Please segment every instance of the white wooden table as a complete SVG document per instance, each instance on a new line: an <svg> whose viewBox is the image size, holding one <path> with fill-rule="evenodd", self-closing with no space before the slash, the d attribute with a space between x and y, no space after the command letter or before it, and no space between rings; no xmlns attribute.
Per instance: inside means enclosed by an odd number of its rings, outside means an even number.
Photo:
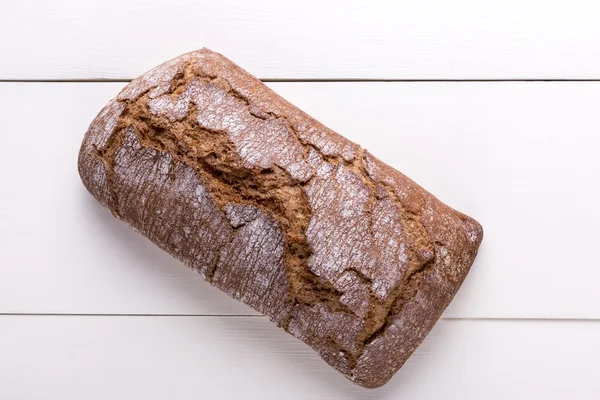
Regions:
<svg viewBox="0 0 600 400"><path fill-rule="evenodd" d="M257 0L197 1L22 1L0 1L0 249L0 399L462 399L600 399L600 5L595 1L342 1L306 0L295 2ZM219 51L265 81L278 93L417 181L443 201L481 221L486 234L478 259L458 296L420 348L386 387L375 390L360 389L331 369L305 345L272 325L268 320L215 289L103 210L82 187L75 166L82 135L99 109L131 79L164 60L203 46Z"/></svg>

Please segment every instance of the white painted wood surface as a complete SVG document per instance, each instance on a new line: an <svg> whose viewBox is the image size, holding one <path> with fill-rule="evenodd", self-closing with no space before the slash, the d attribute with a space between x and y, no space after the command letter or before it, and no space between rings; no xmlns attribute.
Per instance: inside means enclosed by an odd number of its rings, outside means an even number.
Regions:
<svg viewBox="0 0 600 400"><path fill-rule="evenodd" d="M2 0L0 4L0 79L90 79L107 78L130 79L159 63L178 55L204 46L223 53L262 79L338 79L342 78L387 79L600 79L600 4L595 0L547 1L535 0L474 1L464 0L411 0L407 1L327 0L280 1L268 0L171 1L167 0L53 0Z"/></svg>
<svg viewBox="0 0 600 400"><path fill-rule="evenodd" d="M476 321L441 321L396 376L384 387L374 390L363 389L353 385L327 365L307 346L275 327L264 317L76 317L62 316L42 317L0 316L0 332L10 340L0 341L2 372L0 376L0 397L4 399L58 398L62 400L97 399L283 399L340 400L369 399L385 400L400 399L422 400L443 399L480 400L533 399L556 400L596 400L600 391L600 340L600 324L588 322Z"/></svg>
<svg viewBox="0 0 600 400"><path fill-rule="evenodd" d="M268 84L289 100L417 181L445 202L481 221L486 233L479 256L461 291L424 343L389 384L373 392L355 386L325 364L309 348L245 306L227 297L114 218L87 194L76 173L76 157L84 131L97 112L126 83L0 83L0 399L212 398L223 399L554 399L595 400L600 398L600 264L596 255L600 220L600 165L597 154L600 144L600 82L321 82L329 80L600 80L600 3L592 0L556 1L317 1L289 2L270 0L179 1L155 0L26 1L0 0L0 80L61 80L131 79L157 64L183 52L205 46L221 52L264 80L320 80L316 82L277 82Z"/></svg>
<svg viewBox="0 0 600 400"><path fill-rule="evenodd" d="M600 292L597 285L600 274L596 249L600 198L600 165L596 157L600 128L600 83L488 83L270 83L275 90L329 126L361 144L394 167L406 173L444 201L481 221L485 231L484 242L472 272L445 316L467 318L600 318ZM0 255L0 264L14 266L0 269L0 312L10 313L139 314L250 314L254 313L203 282L201 278L159 250L99 206L85 190L77 174L76 161L80 141L90 121L106 101L120 90L122 83L4 83L0 85L1 117L4 123L6 153L2 159L4 227L0 240L5 248Z"/></svg>

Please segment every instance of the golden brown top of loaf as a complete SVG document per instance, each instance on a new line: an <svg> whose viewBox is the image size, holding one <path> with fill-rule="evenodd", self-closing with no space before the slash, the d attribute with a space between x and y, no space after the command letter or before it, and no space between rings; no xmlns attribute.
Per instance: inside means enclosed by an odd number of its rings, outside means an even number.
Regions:
<svg viewBox="0 0 600 400"><path fill-rule="evenodd" d="M475 257L484 233L479 223L445 205L407 177L382 162L356 144L335 133L276 94L264 84L220 54L204 49L168 61L131 82L94 120L83 142L78 166L85 186L101 203L167 251L201 273L209 282L267 315L287 331L309 344L329 363L359 385L376 388L389 380L431 329L462 283Z"/></svg>

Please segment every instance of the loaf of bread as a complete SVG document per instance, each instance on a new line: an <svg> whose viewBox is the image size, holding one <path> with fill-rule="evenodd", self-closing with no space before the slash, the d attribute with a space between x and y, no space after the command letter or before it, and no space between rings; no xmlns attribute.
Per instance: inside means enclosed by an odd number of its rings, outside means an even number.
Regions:
<svg viewBox="0 0 600 400"><path fill-rule="evenodd" d="M204 49L168 61L131 82L95 117L82 143L78 165L81 178L88 191L115 215L200 274L213 285L271 318L278 326L311 346L324 360L354 382L365 387L377 387L387 382L426 336L457 291L474 261L483 233L479 223L445 205L407 177L382 162L356 144L335 133L273 92L263 83L220 54Z"/></svg>

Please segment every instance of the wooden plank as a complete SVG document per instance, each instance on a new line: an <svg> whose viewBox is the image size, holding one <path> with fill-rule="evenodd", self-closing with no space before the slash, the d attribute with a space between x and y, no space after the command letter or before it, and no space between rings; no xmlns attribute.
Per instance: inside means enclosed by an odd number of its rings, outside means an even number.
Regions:
<svg viewBox="0 0 600 400"><path fill-rule="evenodd" d="M600 83L271 83L271 87L331 127L364 146L385 161L413 178L447 203L478 219L485 228L484 243L471 273L445 317L468 318L600 318L599 269L595 250L600 216L596 208L600 201L600 166L595 155L599 146L600 119L596 110L600 100ZM2 184L0 275L0 313L146 314L253 314L250 310L204 283L201 279L114 218L88 195L77 176L76 161L80 142L89 122L109 98L116 94L123 84L113 83L0 83L0 115L4 152L0 161Z"/></svg>
<svg viewBox="0 0 600 400"><path fill-rule="evenodd" d="M265 317L226 317L54 317L0 316L0 355L0 397L8 399L37 399L60 394L60 399L163 399L167 398L274 399L397 399L401 398L420 399L502 400L507 399L595 399L600 391L600 362L597 356L600 352L600 322L533 321L441 321L389 384L377 390L363 389L354 385L327 365L307 346L272 325Z"/></svg>
<svg viewBox="0 0 600 400"><path fill-rule="evenodd" d="M337 1L307 0L300 2L269 0L237 0L172 2L168 0L89 0L30 1L7 0L0 2L0 37L7 39L0 42L0 79L131 79L159 63L183 53L205 46L223 53L262 79L338 79L342 78L375 79L600 79L598 2L593 0L526 2L518 0L472 2L467 0L426 0L366 2L357 0Z"/></svg>

